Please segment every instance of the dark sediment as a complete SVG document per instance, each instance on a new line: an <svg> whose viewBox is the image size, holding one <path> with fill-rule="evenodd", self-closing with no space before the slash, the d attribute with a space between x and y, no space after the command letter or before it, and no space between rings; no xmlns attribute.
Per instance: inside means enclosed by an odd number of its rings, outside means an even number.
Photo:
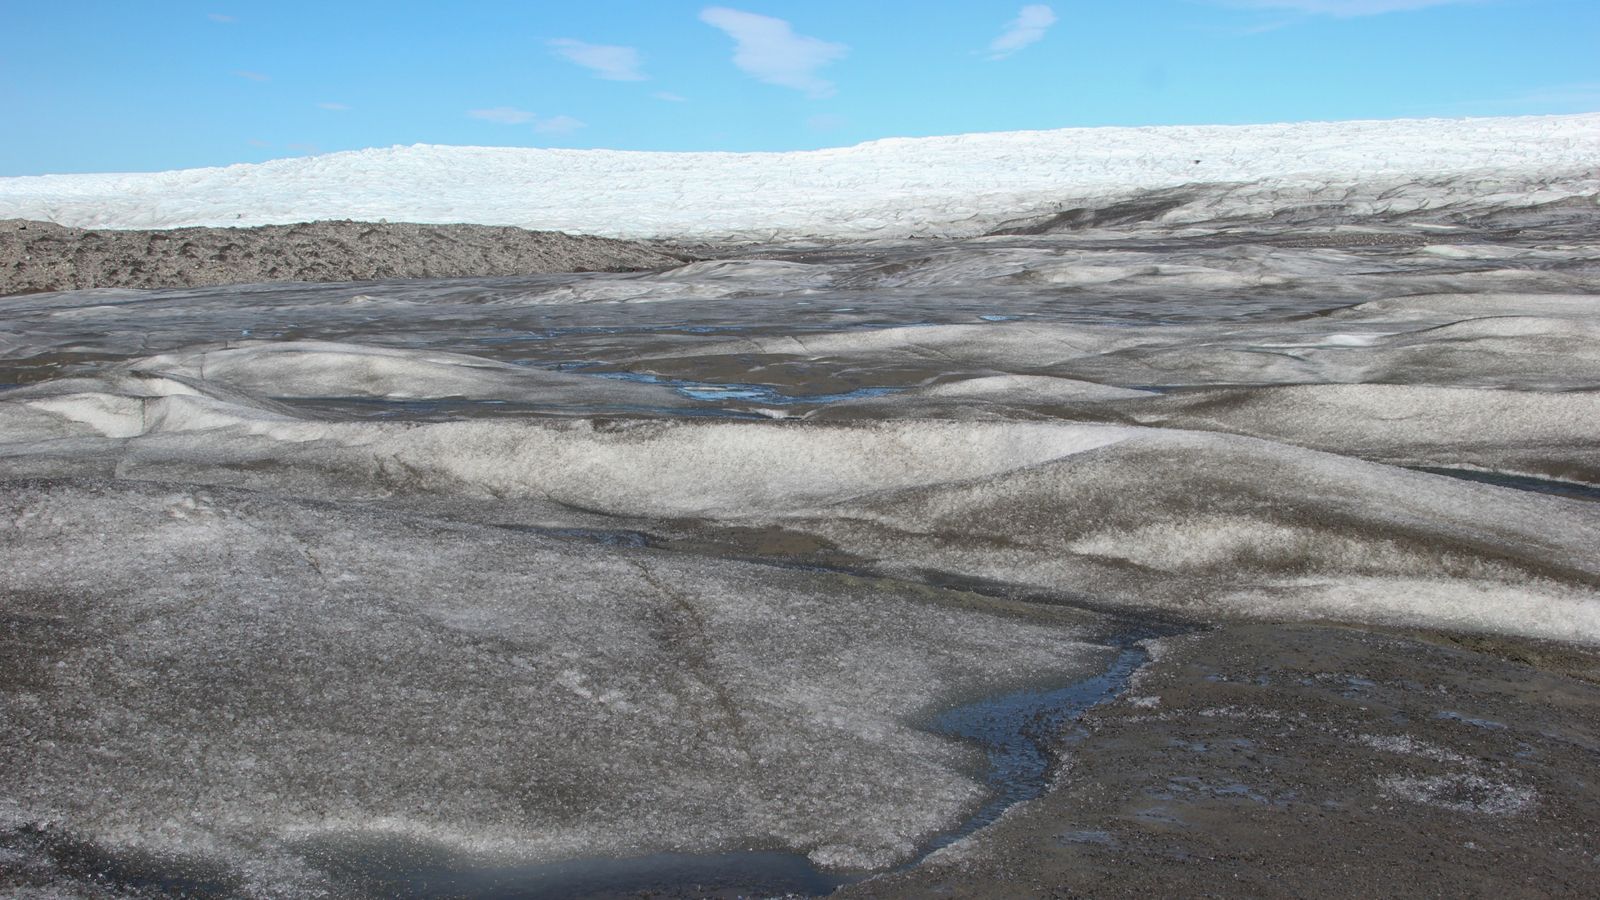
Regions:
<svg viewBox="0 0 1600 900"><path fill-rule="evenodd" d="M40 221L0 220L0 295L93 288L145 289L288 281L325 282L519 275L558 272L645 270L682 264L688 256L644 243L506 227L331 221L246 228L188 228L169 230L83 230Z"/></svg>
<svg viewBox="0 0 1600 900"><path fill-rule="evenodd" d="M1123 697L1083 718L1056 789L979 834L976 847L932 858L919 867L844 888L841 897L1360 896L1589 896L1600 855L1600 784L1592 777L1600 750L1600 653L1570 645L1497 638L1469 639L1306 625L1233 624L1177 641Z"/></svg>

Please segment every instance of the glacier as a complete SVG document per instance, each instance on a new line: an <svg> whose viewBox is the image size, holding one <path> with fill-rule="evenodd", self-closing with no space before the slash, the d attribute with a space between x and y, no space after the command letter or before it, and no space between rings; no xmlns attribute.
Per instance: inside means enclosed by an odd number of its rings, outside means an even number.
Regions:
<svg viewBox="0 0 1600 900"><path fill-rule="evenodd" d="M1599 183L1600 113L1567 116L1304 123L1272 125L1070 129L879 140L847 148L778 153L675 153L422 145L342 152L263 163L169 172L0 178L0 218L36 219L84 228L158 228L284 224L326 219L500 225L617 237L765 240L801 237L886 238L977 235L1020 219L1102 206L1145 192L1203 185L1211 187L1172 197L1163 219L1172 223L1323 204L1342 205L1355 216L1452 205L1491 208L1593 196Z"/></svg>
<svg viewBox="0 0 1600 900"><path fill-rule="evenodd" d="M39 293L0 298L0 891L37 895L383 896L407 878L616 864L655 890L650 861L746 854L870 895L894 876L1045 857L1093 828L1048 823L1043 844L1009 852L960 824L995 802L982 748L938 732L941 715L1004 695L1091 682L1136 652L1182 668L1135 676L1136 696L1106 708L1152 734L1173 734L1183 678L1215 691L1336 681L1334 718L1313 721L1294 705L1205 707L1209 724L1347 734L1326 765L1407 815L1496 816L1495 830L1554 846L1588 810L1582 740L1550 745L1542 709L1586 710L1595 695L1538 667L1600 648L1600 116L1074 131L897 140L810 154L709 155L412 147L191 172L0 179L0 213L103 228L253 224L323 217L499 223L696 243L697 261L644 272ZM1451 741L1366 699L1370 670L1336 671L1330 648L1356 643L1397 671L1383 685L1430 704L1450 679L1409 670L1413 638L1439 648L1512 647L1527 716L1473 745L1475 711L1447 707ZM1037 738L1057 797L1095 768L1061 733ZM1208 648L1260 632L1248 682L1208 681ZM1178 841L1185 829L1118 813L1117 823ZM1473 683L1490 668L1487 652L1449 677ZM996 829L1052 807L1046 799L998 817ZM1317 828L1337 827L1349 810L1320 804ZM1165 769L1147 791L1178 795ZM1240 792L1239 803L1308 788Z"/></svg>

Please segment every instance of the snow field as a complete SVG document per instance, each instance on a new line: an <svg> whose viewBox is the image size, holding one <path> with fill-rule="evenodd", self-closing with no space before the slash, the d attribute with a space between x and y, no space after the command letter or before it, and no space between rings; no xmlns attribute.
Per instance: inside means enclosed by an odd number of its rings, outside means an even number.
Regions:
<svg viewBox="0 0 1600 900"><path fill-rule="evenodd" d="M1410 212L1446 204L1519 205L1594 193L1593 161L1600 157L1600 114L1568 116L1055 130L880 140L852 147L795 153L661 153L420 145L344 152L258 164L143 174L53 175L0 179L0 217L39 219L92 228L165 228L194 225L239 226L335 219L502 225L620 237L763 239L782 236L877 237L978 234L1008 219L1112 202L1135 192L1200 184L1217 186L1198 203L1169 214L1169 221L1182 222L1326 203L1346 204L1352 216Z"/></svg>

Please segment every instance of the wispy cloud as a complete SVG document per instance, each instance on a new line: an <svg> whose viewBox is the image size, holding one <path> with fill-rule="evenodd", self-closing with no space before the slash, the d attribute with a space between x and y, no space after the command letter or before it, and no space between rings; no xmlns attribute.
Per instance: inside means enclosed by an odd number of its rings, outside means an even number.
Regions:
<svg viewBox="0 0 1600 900"><path fill-rule="evenodd" d="M346 104L335 102L321 102L317 104L318 108L331 111L347 111L351 108Z"/></svg>
<svg viewBox="0 0 1600 900"><path fill-rule="evenodd" d="M1534 115L1600 112L1600 82L1588 82L1541 86L1518 93L1459 102L1451 105L1452 110L1469 114L1520 115Z"/></svg>
<svg viewBox="0 0 1600 900"><path fill-rule="evenodd" d="M638 51L631 47L592 44L572 39L562 38L549 41L548 45L560 56L572 62L589 69L598 77L609 80L624 81L646 81L646 77L640 70L641 63Z"/></svg>
<svg viewBox="0 0 1600 900"><path fill-rule="evenodd" d="M469 110L466 114L472 118L500 124L513 125L528 123L535 118L535 113L511 107L494 107Z"/></svg>
<svg viewBox="0 0 1600 900"><path fill-rule="evenodd" d="M234 24L238 21L235 16L218 13L208 13L206 17L213 22L223 24Z"/></svg>
<svg viewBox="0 0 1600 900"><path fill-rule="evenodd" d="M848 124L848 119L844 116L833 114L819 114L808 117L805 122L807 129L822 132L839 130Z"/></svg>
<svg viewBox="0 0 1600 900"><path fill-rule="evenodd" d="M659 100L676 103L686 102L687 98L677 94L669 92L655 92L651 96Z"/></svg>
<svg viewBox="0 0 1600 900"><path fill-rule="evenodd" d="M257 82L266 82L270 80L269 76L258 72L243 70L236 70L232 73L238 77Z"/></svg>
<svg viewBox="0 0 1600 900"><path fill-rule="evenodd" d="M568 134L587 126L586 123L573 117L565 115L559 115L548 118L535 118L533 126L536 131L549 134Z"/></svg>
<svg viewBox="0 0 1600 900"><path fill-rule="evenodd" d="M1057 18L1049 5L1031 4L1022 7L1015 19L1008 23L1003 33L989 44L989 59L997 60L1005 58L1043 38L1049 28L1057 22Z"/></svg>
<svg viewBox="0 0 1600 900"><path fill-rule="evenodd" d="M1227 5L1246 8L1284 10L1315 15L1324 15L1342 18L1376 15L1450 5L1482 2L1482 0L1225 0Z"/></svg>
<svg viewBox="0 0 1600 900"><path fill-rule="evenodd" d="M1530 104L1553 105L1567 105L1600 110L1600 82L1568 84L1538 88L1519 97L1516 101Z"/></svg>
<svg viewBox="0 0 1600 900"><path fill-rule="evenodd" d="M467 111L468 117L504 125L529 125L536 131L548 134L566 134L587 126L584 122L571 116L561 115L542 117L532 112L512 107L494 107Z"/></svg>
<svg viewBox="0 0 1600 900"><path fill-rule="evenodd" d="M849 48L845 45L795 33L788 21L723 7L707 7L699 13L702 21L724 32L736 42L733 61L736 66L761 81L801 91L814 99L834 94L834 85L816 74L818 69L845 56Z"/></svg>

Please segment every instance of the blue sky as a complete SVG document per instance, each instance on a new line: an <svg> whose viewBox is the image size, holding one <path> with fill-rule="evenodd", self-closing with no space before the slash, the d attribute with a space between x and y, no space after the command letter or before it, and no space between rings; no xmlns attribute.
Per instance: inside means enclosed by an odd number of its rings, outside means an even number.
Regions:
<svg viewBox="0 0 1600 900"><path fill-rule="evenodd" d="M731 0L727 5L659 0L480 2L225 0L214 2L0 2L0 175L153 170L246 162L364 147L419 143L667 150L786 150L845 145L882 137L1064 127L1587 112L1600 110L1600 1L1572 0L1058 0L1045 4L944 0Z"/></svg>

